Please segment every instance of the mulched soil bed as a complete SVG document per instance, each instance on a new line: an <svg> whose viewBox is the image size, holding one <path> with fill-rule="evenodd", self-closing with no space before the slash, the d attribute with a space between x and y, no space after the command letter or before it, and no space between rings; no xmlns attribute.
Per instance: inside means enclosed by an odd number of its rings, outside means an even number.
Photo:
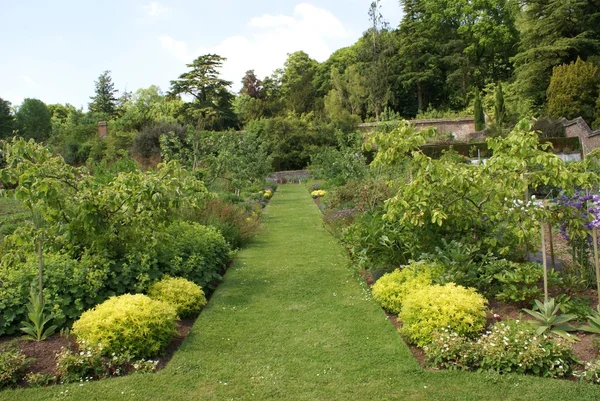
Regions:
<svg viewBox="0 0 600 401"><path fill-rule="evenodd" d="M57 354L59 354L62 348L78 349L77 344L72 337L69 338L56 334L45 340L40 342L25 340L20 337L8 337L0 338L0 348L11 342L15 342L18 349L29 358L33 358L29 365L27 372L48 374L53 375L57 375ZM157 366L157 370L164 368L168 363L188 335L196 319L186 319L178 321L177 327L178 333L170 342L165 352L158 358L160 362Z"/></svg>

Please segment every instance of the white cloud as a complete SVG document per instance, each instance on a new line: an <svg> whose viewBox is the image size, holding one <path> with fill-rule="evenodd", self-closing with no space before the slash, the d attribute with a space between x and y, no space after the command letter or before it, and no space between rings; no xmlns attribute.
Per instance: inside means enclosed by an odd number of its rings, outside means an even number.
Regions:
<svg viewBox="0 0 600 401"><path fill-rule="evenodd" d="M20 77L27 85L32 86L36 85L35 81L31 78L31 77L24 75Z"/></svg>
<svg viewBox="0 0 600 401"><path fill-rule="evenodd" d="M239 89L239 82L247 70L254 69L258 77L270 75L275 69L283 67L288 54L302 50L318 61L325 61L338 46L332 48L329 43L335 41L351 38L351 34L344 26L339 19L330 12L307 3L301 3L296 6L292 15L273 15L267 14L257 17L251 18L248 23L249 33L244 36L239 35L226 38L214 47L193 49L187 42L177 40L169 36L162 36L158 39L162 46L181 62L188 63L201 54L215 53L227 58L222 70L222 76L226 79L234 82L234 90Z"/></svg>
<svg viewBox="0 0 600 401"><path fill-rule="evenodd" d="M143 6L143 8L146 12L148 16L153 17L158 17L164 15L168 10L168 8L163 6L157 1L152 1L147 5Z"/></svg>

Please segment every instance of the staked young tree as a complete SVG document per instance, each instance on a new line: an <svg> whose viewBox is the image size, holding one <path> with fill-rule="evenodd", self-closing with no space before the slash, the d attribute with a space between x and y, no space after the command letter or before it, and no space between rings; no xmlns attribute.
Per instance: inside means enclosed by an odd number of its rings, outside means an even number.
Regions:
<svg viewBox="0 0 600 401"><path fill-rule="evenodd" d="M115 116L118 108L118 100L116 96L118 92L115 88L111 76L111 71L106 69L99 77L97 81L95 81L95 95L89 98L93 101L88 104L89 111L99 113L104 113L111 117Z"/></svg>
<svg viewBox="0 0 600 401"><path fill-rule="evenodd" d="M8 138L8 137L12 136L15 125L14 117L11 110L11 103L1 98L0 99L0 139Z"/></svg>
<svg viewBox="0 0 600 401"><path fill-rule="evenodd" d="M234 96L229 90L233 82L220 78L219 70L226 59L216 54L208 54L197 57L191 64L186 65L190 70L180 75L176 80L172 80L169 95L174 96L185 94L193 97L193 102L187 103L184 112L189 120L204 129L210 129L221 130L235 127L237 123L232 104Z"/></svg>
<svg viewBox="0 0 600 401"><path fill-rule="evenodd" d="M27 139L33 139L40 143L48 139L52 131L51 114L45 103L38 99L26 98L19 107L16 113L16 125L19 135Z"/></svg>

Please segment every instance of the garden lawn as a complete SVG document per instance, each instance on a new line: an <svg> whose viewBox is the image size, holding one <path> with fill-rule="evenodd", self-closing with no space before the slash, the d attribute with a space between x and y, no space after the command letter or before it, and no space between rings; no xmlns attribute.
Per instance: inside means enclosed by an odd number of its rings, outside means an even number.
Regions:
<svg viewBox="0 0 600 401"><path fill-rule="evenodd" d="M264 215L265 228L257 240L239 253L234 264L198 319L189 336L166 368L156 374L136 375L97 382L0 392L0 401L68 399L80 401L95 400L431 400L600 400L600 387L564 381L518 376L504 376L458 372L434 372L421 369L379 306L372 300L366 285L353 275L341 247L322 226L320 213L303 186L285 185L279 188Z"/></svg>

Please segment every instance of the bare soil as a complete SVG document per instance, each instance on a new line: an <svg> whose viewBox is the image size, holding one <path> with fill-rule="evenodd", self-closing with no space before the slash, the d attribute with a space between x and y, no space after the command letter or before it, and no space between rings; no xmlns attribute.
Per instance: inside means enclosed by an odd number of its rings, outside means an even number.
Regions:
<svg viewBox="0 0 600 401"><path fill-rule="evenodd" d="M11 343L26 356L32 359L28 367L27 372L48 374L53 376L57 376L57 356L63 348L74 350L78 350L77 343L73 337L66 337L56 334L51 337L43 341L38 342L24 339L20 337L6 337L0 338L0 350ZM189 334L190 330L196 319L186 319L178 321L177 326L178 333L171 341L163 354L158 358L160 362L157 366L157 370L164 368L172 358L174 354Z"/></svg>

